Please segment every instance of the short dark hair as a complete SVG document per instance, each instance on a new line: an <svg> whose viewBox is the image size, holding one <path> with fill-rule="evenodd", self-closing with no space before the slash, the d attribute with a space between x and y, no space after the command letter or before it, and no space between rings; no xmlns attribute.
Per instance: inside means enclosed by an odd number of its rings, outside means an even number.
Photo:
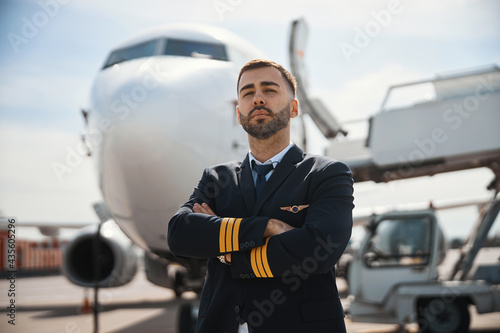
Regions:
<svg viewBox="0 0 500 333"><path fill-rule="evenodd" d="M285 68L276 62L264 59L255 59L246 63L241 69L239 73L237 84L237 92L239 88L239 84L241 77L244 72L249 70L267 67L271 67L275 68L280 71L283 77L290 87L294 98L296 94L296 89L297 85L295 77L288 72Z"/></svg>

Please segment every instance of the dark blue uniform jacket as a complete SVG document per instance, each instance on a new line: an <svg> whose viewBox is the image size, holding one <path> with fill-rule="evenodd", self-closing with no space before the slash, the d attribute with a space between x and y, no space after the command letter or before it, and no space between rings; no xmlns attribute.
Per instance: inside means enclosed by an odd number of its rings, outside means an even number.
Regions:
<svg viewBox="0 0 500 333"><path fill-rule="evenodd" d="M352 226L353 190L353 179L349 168L344 164L322 156L304 154L301 149L294 145L278 164L259 197L255 197L254 185L248 155L243 162L232 162L207 168L190 198L169 222L168 241L171 251L179 257L208 258L208 273L202 293L196 332L209 333L237 332L240 321L247 321L250 332L345 332L344 314L337 290L334 269L350 238ZM274 237L262 238L269 218L276 218L296 228ZM192 213L193 204L206 202L218 216ZM232 258L231 266L221 263L216 257L230 251Z"/></svg>

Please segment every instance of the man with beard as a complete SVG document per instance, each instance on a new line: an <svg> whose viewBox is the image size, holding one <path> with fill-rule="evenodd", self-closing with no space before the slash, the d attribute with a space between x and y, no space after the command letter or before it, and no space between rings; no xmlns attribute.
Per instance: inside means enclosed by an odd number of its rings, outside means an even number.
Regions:
<svg viewBox="0 0 500 333"><path fill-rule="evenodd" d="M345 332L344 316L335 281L334 267L349 241L352 226L353 192L351 172L345 164L322 156L307 154L290 141L290 120L298 116L298 103L295 97L296 82L292 75L277 63L260 59L251 61L241 69L237 84L238 102L237 111L239 123L248 134L250 150L243 162L231 162L207 168L190 198L169 222L168 239L170 249L176 256L208 258L207 278L201 295L197 326L197 333L242 332L245 328L252 332Z"/></svg>

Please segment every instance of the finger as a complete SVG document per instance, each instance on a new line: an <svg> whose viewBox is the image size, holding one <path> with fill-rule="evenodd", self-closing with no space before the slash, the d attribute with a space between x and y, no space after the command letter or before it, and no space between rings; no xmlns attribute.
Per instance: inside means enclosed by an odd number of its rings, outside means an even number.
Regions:
<svg viewBox="0 0 500 333"><path fill-rule="evenodd" d="M193 212L198 213L202 213L202 208L199 204L195 203L193 207Z"/></svg>
<svg viewBox="0 0 500 333"><path fill-rule="evenodd" d="M215 214L211 209L206 203L202 203L202 205L195 203L193 207L193 212L196 213L211 215L215 216Z"/></svg>
<svg viewBox="0 0 500 333"><path fill-rule="evenodd" d="M215 214L212 210L208 205L209 204L204 203L203 202L202 207L206 212L206 214L212 215L216 215Z"/></svg>

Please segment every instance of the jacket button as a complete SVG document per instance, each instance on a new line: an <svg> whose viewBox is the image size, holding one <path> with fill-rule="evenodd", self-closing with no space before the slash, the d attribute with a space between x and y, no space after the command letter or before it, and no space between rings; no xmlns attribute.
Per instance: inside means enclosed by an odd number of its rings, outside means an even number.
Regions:
<svg viewBox="0 0 500 333"><path fill-rule="evenodd" d="M240 307L239 306L235 306L235 313L239 313L240 311Z"/></svg>
<svg viewBox="0 0 500 333"><path fill-rule="evenodd" d="M250 245L250 243L249 242L245 242L245 247L249 247Z"/></svg>
<svg viewBox="0 0 500 333"><path fill-rule="evenodd" d="M245 278L249 279L250 277L250 275L249 274L245 274Z"/></svg>
<svg viewBox="0 0 500 333"><path fill-rule="evenodd" d="M241 273L240 276L240 278L244 279L245 278L245 274Z"/></svg>
<svg viewBox="0 0 500 333"><path fill-rule="evenodd" d="M253 241L251 241L250 244L250 246L253 246L251 247L255 246L255 242Z"/></svg>
<svg viewBox="0 0 500 333"><path fill-rule="evenodd" d="M245 248L245 244L243 242L241 243L240 244L240 248Z"/></svg>

